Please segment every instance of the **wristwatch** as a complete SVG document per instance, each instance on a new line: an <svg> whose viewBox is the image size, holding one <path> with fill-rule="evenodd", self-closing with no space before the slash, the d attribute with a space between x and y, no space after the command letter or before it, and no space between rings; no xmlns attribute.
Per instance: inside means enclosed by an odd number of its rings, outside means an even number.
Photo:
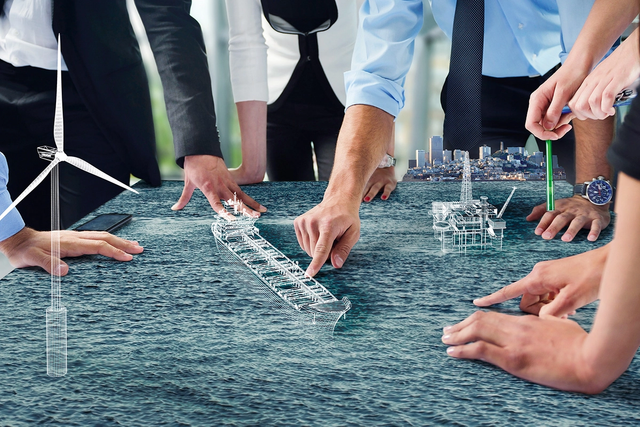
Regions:
<svg viewBox="0 0 640 427"><path fill-rule="evenodd" d="M605 180L604 176L599 176L590 182L585 182L581 184L576 184L574 187L574 195L580 195L588 200L592 203L599 206L607 204L611 201L613 194L613 189L609 181Z"/></svg>
<svg viewBox="0 0 640 427"><path fill-rule="evenodd" d="M396 159L390 155L386 153L384 157L381 161L378 166L378 168L386 168L390 167L395 166L396 162Z"/></svg>

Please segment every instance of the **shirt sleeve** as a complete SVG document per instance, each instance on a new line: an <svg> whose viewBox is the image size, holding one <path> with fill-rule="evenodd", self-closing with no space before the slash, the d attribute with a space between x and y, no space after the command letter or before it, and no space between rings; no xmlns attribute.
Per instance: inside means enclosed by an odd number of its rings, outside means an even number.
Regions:
<svg viewBox="0 0 640 427"><path fill-rule="evenodd" d="M404 83L413 58L415 40L423 23L423 0L366 0L360 11L358 32L350 71L345 74L345 83L347 94L347 107L358 104L370 105L379 108L396 117L405 104Z"/></svg>
<svg viewBox="0 0 640 427"><path fill-rule="evenodd" d="M594 3L594 0L564 0L558 2L558 6L561 28L561 51L559 56L563 64L574 45L586 21ZM611 48L600 61L601 62L609 56L620 44L620 39L618 39Z"/></svg>
<svg viewBox="0 0 640 427"><path fill-rule="evenodd" d="M640 181L640 99L636 98L633 102L629 111L613 143L608 151L608 160L617 172L622 172Z"/></svg>
<svg viewBox="0 0 640 427"><path fill-rule="evenodd" d="M0 222L0 242L14 235L24 228L25 224L16 208L13 208ZM8 167L5 156L0 152L0 215L13 203L7 189L8 177Z"/></svg>
<svg viewBox="0 0 640 427"><path fill-rule="evenodd" d="M226 0L229 29L229 50L230 72L234 101L238 102L254 100L268 102L267 63L267 47L263 33L261 15L262 11L260 0Z"/></svg>

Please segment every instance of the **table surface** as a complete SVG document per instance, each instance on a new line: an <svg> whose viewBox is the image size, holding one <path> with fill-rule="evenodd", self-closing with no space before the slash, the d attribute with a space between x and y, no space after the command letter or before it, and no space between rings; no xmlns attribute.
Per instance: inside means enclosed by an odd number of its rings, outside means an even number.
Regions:
<svg viewBox="0 0 640 427"><path fill-rule="evenodd" d="M249 271L220 257L210 230L214 215L199 191L182 212L169 210L182 191L182 182L165 182L160 189L137 184L140 196L125 192L93 213L132 212L135 219L116 234L140 241L146 250L126 264L94 255L70 261L71 273L62 281L63 301L68 310L68 375L57 379L46 376L45 343L45 309L49 302L49 280L47 274L34 269L16 270L0 281L0 332L0 425L28 425L38 422L71 425L243 425L367 425L371 424L540 425L622 424L640 421L640 373L635 359L628 371L606 391L597 397L560 392L520 380L486 363L451 359L440 340L442 327L460 321L476 310L471 301L527 274L536 262L575 254L604 244L612 238L611 226L595 244L587 241L584 231L571 243L544 241L532 233L536 225L523 220L533 206L544 201L544 182L521 183L504 215L507 223L503 250L471 251L465 254L442 254L431 230L430 201L453 201L459 197L460 183L400 183L388 202L377 199L361 208L362 235L343 270L326 265L316 277L338 298L347 296L354 305L330 336L291 322L284 312L270 303ZM262 235L292 259L306 266L309 259L297 244L292 220L321 201L325 183L263 183L244 190L270 209L257 223ZM474 183L474 196L485 195L500 208L513 183ZM588 330L596 308L594 304L579 311L575 319ZM499 305L495 310L519 315L516 300ZM571 186L558 184L558 197L571 193Z"/></svg>

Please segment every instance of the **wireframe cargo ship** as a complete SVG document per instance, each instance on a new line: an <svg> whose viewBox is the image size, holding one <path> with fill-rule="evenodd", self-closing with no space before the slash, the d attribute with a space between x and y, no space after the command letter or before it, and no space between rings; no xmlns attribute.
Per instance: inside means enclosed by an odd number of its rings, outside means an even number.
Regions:
<svg viewBox="0 0 640 427"><path fill-rule="evenodd" d="M302 320L334 330L336 322L350 309L352 304L346 296L339 300L316 279L306 276L303 270L259 234L259 230L254 224L257 218L247 213L246 209L234 194L234 199L223 202L228 212L219 216L211 226L219 251L226 252L246 266L269 290L267 294L280 300L288 307L302 316Z"/></svg>

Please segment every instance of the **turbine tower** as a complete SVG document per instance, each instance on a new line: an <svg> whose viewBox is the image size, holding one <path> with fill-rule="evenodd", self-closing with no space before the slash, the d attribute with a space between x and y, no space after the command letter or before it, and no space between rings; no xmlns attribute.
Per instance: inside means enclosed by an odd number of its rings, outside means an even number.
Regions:
<svg viewBox="0 0 640 427"><path fill-rule="evenodd" d="M47 375L55 377L64 376L67 371L67 311L61 301L61 278L59 274L61 264L60 257L60 224L59 201L59 163L66 162L78 168L137 194L137 191L106 174L80 158L68 156L64 153L64 136L61 73L61 61L60 36L58 36L57 82L54 127L54 139L56 148L46 146L38 147L38 153L41 159L52 161L0 216L0 221L51 173L51 301L51 305L46 310L46 335Z"/></svg>

